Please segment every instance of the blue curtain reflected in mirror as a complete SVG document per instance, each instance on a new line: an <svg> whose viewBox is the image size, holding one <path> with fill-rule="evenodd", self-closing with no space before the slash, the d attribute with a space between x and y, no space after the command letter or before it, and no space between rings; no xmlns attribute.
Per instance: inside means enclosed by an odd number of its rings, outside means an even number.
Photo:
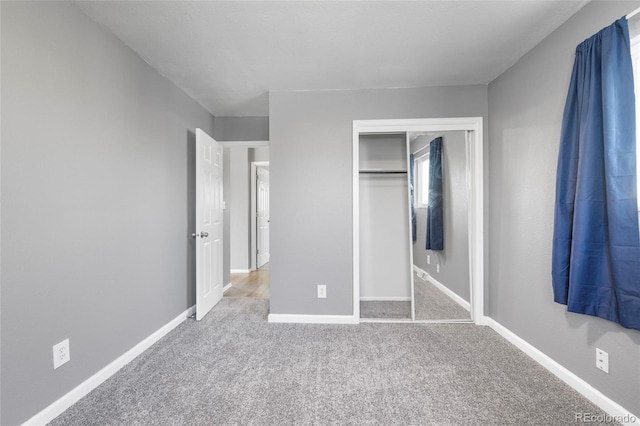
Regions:
<svg viewBox="0 0 640 426"><path fill-rule="evenodd" d="M443 187L442 164L442 137L438 137L430 142L429 173L429 194L427 210L426 250L443 250L444 246L443 217Z"/></svg>

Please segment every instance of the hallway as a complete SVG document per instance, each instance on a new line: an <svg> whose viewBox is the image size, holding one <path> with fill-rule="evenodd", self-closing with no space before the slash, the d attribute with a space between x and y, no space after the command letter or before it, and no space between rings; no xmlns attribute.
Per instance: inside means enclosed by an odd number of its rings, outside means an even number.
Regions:
<svg viewBox="0 0 640 426"><path fill-rule="evenodd" d="M224 293L224 297L244 297L265 299L269 299L270 295L269 289L270 277L269 265L268 263L259 269L248 273L233 273L230 275L231 279L231 285Z"/></svg>

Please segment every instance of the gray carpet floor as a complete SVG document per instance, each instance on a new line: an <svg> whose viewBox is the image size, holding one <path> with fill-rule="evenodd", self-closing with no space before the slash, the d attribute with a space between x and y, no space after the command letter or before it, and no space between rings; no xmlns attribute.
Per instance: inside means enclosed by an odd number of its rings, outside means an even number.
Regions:
<svg viewBox="0 0 640 426"><path fill-rule="evenodd" d="M414 274L415 303L416 315L416 320L430 320L463 319L470 320L470 312L466 310L452 299L428 281L423 280Z"/></svg>
<svg viewBox="0 0 640 426"><path fill-rule="evenodd" d="M574 425L574 413L602 413L592 404L488 328L467 324L392 324L370 323L350 325L272 324L266 322L269 301L260 299L225 298L200 322L189 319L52 422L51 425L443 425Z"/></svg>
<svg viewBox="0 0 640 426"><path fill-rule="evenodd" d="M466 310L431 283L423 280L414 273L415 306L416 312L416 320L470 320L470 312ZM411 301L360 301L360 317L364 319L411 319Z"/></svg>
<svg viewBox="0 0 640 426"><path fill-rule="evenodd" d="M411 301L360 301L360 318L377 319L411 319Z"/></svg>

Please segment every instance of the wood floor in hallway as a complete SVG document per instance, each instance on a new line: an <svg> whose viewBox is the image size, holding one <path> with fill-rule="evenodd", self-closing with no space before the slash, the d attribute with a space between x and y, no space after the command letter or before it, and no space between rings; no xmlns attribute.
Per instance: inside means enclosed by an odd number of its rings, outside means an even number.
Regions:
<svg viewBox="0 0 640 426"><path fill-rule="evenodd" d="M270 298L269 287L269 269L267 264L266 266L248 273L233 273L230 275L231 281L231 286L225 291L224 296L227 297L248 297L266 299Z"/></svg>

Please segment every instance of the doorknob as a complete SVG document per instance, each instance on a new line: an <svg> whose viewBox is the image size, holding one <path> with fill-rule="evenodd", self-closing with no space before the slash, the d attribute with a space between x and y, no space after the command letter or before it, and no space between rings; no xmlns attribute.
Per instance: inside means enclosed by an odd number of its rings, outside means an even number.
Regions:
<svg viewBox="0 0 640 426"><path fill-rule="evenodd" d="M201 232L200 234L194 233L192 233L192 237L196 238L199 237L204 238L208 237L209 234L206 232Z"/></svg>

